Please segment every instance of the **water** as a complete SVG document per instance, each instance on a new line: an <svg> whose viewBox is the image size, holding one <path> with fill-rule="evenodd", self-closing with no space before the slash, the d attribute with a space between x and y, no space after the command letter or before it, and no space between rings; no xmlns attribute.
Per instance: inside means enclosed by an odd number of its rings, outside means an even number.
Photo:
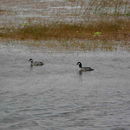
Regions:
<svg viewBox="0 0 130 130"><path fill-rule="evenodd" d="M20 46L11 46L1 45L0 48L0 130L130 130L130 59L130 53L125 51L105 52L101 51L93 52L49 52L44 50L28 48ZM76 61L81 61L84 66L90 66L95 69L93 72L79 73L79 69L76 65ZM45 65L41 67L36 67L30 68L30 64L28 62L28 58L44 61Z"/></svg>

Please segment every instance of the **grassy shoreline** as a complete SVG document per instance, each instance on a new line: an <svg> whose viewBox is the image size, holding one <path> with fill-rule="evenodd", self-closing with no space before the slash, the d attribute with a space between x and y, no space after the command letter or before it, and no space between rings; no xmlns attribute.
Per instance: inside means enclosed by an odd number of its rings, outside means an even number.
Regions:
<svg viewBox="0 0 130 130"><path fill-rule="evenodd" d="M46 50L61 51L94 51L98 50L105 51L114 51L122 49L128 51L130 51L130 41L124 41L104 40L105 41L97 40L67 40L69 41L63 40L60 41L56 40L25 40L16 40L6 39L2 39L4 40L0 40L0 44L7 45L15 46L20 45L31 48Z"/></svg>
<svg viewBox="0 0 130 130"><path fill-rule="evenodd" d="M122 40L129 41L130 39L130 20L115 20L113 21L102 21L87 23L74 24L62 23L55 23L46 25L42 24L35 24L29 23L21 27L16 27L18 28L12 27L4 28L4 31L1 31L2 29L0 28L0 38L3 39L25 40L71 40L75 39L84 40Z"/></svg>
<svg viewBox="0 0 130 130"><path fill-rule="evenodd" d="M119 46L120 47L124 47L128 49L129 51L130 45L130 20L122 20L104 21L100 21L102 20L94 22L88 23L73 24L67 23L60 23L42 24L38 24L28 23L24 25L17 27L14 26L10 27L6 27L0 28L0 40L3 41L11 41L15 42L20 41L20 43L24 45L36 47L40 47L52 49L65 50L69 49L70 50L94 50L98 49L111 51L113 50L117 50Z"/></svg>

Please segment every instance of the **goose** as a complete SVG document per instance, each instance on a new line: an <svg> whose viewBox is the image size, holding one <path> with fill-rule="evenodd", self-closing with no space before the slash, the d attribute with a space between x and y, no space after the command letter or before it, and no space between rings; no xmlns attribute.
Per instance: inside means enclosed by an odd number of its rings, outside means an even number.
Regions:
<svg viewBox="0 0 130 130"><path fill-rule="evenodd" d="M80 71L85 71L83 72L88 71L92 71L95 70L90 67L82 67L82 63L81 62L77 62L77 65L79 65Z"/></svg>
<svg viewBox="0 0 130 130"><path fill-rule="evenodd" d="M31 62L31 67L34 66L43 66L45 64L43 62L37 61L33 61L33 59L31 59L27 60Z"/></svg>

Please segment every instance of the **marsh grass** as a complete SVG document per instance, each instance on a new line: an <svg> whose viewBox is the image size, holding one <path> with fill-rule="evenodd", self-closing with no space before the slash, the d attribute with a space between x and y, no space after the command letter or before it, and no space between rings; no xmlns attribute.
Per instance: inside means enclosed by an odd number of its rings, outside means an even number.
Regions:
<svg viewBox="0 0 130 130"><path fill-rule="evenodd" d="M0 15L7 14L8 12L8 11L4 9L0 9Z"/></svg>
<svg viewBox="0 0 130 130"><path fill-rule="evenodd" d="M106 40L104 39L111 40L129 40L130 30L130 20L116 20L112 21L100 21L88 23L75 24L63 23L54 23L46 25L42 24L28 24L22 27L14 28L16 27L4 28L4 30L2 33L2 27L0 30L0 37L3 38L7 38L21 40L69 40L78 39L83 40L81 39L94 40ZM100 32L100 35L94 35L98 32Z"/></svg>
<svg viewBox="0 0 130 130"><path fill-rule="evenodd" d="M58 9L56 14L54 13L56 15L56 22L52 21L48 19L44 20L38 17L32 17L26 18L24 22L18 24L18 23L11 25L11 23L7 25L3 26L1 24L0 29L0 40L20 40L21 42L26 41L35 41L35 43L31 42L26 43L30 46L40 47L57 48L62 48L66 49L71 48L75 48L83 50L93 50L99 48L111 50L114 48L115 44L112 43L114 42L107 42L110 41L124 41L122 45L126 43L130 42L130 20L128 16L130 16L129 8L129 4L130 4L128 0L110 0L112 1L104 0L87 0L89 1L83 0L66 0L67 4L60 2L58 4L54 4L57 8L59 4L59 6L61 7L65 7L65 10L61 8ZM16 13L17 15L17 12L10 11L5 9L0 9L0 15L6 15L10 13L11 15ZM41 44L40 42L43 41L58 41L56 42L48 42L45 44ZM67 11L66 10L67 5L71 9ZM72 21L67 21L64 19L66 18L70 20L72 19ZM92 42L83 42L81 41L94 41ZM64 22L59 22L59 21L63 21ZM118 44L115 45L118 46ZM96 42L99 41L101 42Z"/></svg>
<svg viewBox="0 0 130 130"><path fill-rule="evenodd" d="M119 16L127 14L129 11L129 0L88 0L88 2L84 1L86 0L79 0L79 2L78 2L80 6L84 9L83 13L83 17L85 15L86 17L86 14L90 14L103 15L107 16L108 15L115 16ZM87 2L87 6L86 5Z"/></svg>
<svg viewBox="0 0 130 130"><path fill-rule="evenodd" d="M0 15L16 15L17 13L17 12L10 10L6 9L8 10L4 9L0 9Z"/></svg>
<svg viewBox="0 0 130 130"><path fill-rule="evenodd" d="M48 48L53 48L59 50L82 50L86 51L86 50L90 51L94 51L98 49L106 51L109 51L118 50L120 46L122 48L128 49L129 43L127 42L124 43L124 42L107 41L102 41L98 40L100 41L67 41L53 42L49 42L43 45L44 44L40 45Z"/></svg>
<svg viewBox="0 0 130 130"><path fill-rule="evenodd" d="M128 50L129 51L130 49L129 43L130 44L127 40L126 42L122 41L104 41L106 40L102 41L98 40L93 41L89 40L76 40L70 41L72 40L68 41L64 40L58 41L57 40L39 41L25 40L27 41L15 40L5 40L1 42L0 43L7 44L15 46L20 45L20 46L23 45L30 48L30 47L32 48L46 50L46 49L59 51L65 50L66 51L93 51L97 50L110 51L115 51L121 48L122 49Z"/></svg>

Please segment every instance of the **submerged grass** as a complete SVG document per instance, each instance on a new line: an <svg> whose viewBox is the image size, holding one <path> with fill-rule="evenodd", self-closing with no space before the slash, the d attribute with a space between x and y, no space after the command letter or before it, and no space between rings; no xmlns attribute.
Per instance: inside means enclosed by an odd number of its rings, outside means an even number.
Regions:
<svg viewBox="0 0 130 130"><path fill-rule="evenodd" d="M63 50L61 49L70 50L83 50L87 51L85 50L93 51L99 48L99 49L103 50L108 51L116 50L118 48L114 47L115 43L111 42L107 42L93 41L94 42L90 41L85 42L83 41L70 41L72 42L68 41L70 42L58 42L56 43L50 42L44 45L45 47L49 48L53 48Z"/></svg>
<svg viewBox="0 0 130 130"><path fill-rule="evenodd" d="M27 46L33 48L40 49L38 48L45 50L45 49L61 51L63 50L68 51L93 51L98 50L109 51L113 51L121 49L128 50L129 52L130 48L130 42L128 41L111 41L103 40L105 41L95 40L67 40L69 41L63 40L59 41L55 40L36 41L30 40L22 40L24 41L18 40L2 40L2 42L0 41L1 44L7 44L11 45L10 44L14 46L14 45L18 46L16 45L22 45Z"/></svg>
<svg viewBox="0 0 130 130"><path fill-rule="evenodd" d="M4 32L0 30L0 38L7 38L21 40L63 40L81 39L94 40L98 40L96 39L103 40L130 40L130 20L116 20L112 21L102 21L87 23L76 24L60 23L55 23L46 25L40 24L28 24L22 27L14 28L16 27L4 28Z"/></svg>

